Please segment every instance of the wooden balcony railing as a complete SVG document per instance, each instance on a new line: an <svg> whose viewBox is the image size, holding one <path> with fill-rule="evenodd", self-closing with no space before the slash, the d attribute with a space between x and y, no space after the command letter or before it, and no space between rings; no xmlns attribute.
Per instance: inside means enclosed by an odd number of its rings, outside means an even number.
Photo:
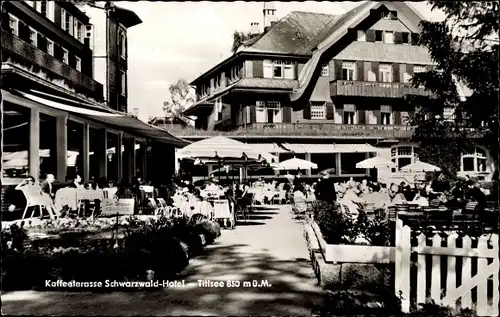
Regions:
<svg viewBox="0 0 500 317"><path fill-rule="evenodd" d="M345 96L368 97L391 98L401 98L406 95L430 96L432 93L422 88L415 88L409 83L396 83L374 82L356 81L336 80L330 82L330 88L331 96Z"/></svg>
<svg viewBox="0 0 500 317"><path fill-rule="evenodd" d="M320 136L341 137L369 137L399 139L409 139L414 131L413 127L405 125L371 125L363 124L353 125L329 123L278 123L274 124L260 123L254 123L246 126L237 128L231 131L203 130L190 127L182 128L178 126L166 127L169 132L178 137L195 137L223 135L226 136L255 136L259 137L264 136L287 136L292 137L297 136L308 137L306 136L316 137Z"/></svg>
<svg viewBox="0 0 500 317"><path fill-rule="evenodd" d="M6 31L2 30L1 40L2 38L2 49L8 51L12 54L19 56L33 64L62 78L70 82L77 90L85 92L97 100L101 100L103 97L103 85L95 80L72 68L48 54Z"/></svg>

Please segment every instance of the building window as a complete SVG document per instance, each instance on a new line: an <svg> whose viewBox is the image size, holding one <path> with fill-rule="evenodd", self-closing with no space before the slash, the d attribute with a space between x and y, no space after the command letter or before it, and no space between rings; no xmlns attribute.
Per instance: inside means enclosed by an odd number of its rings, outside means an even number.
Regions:
<svg viewBox="0 0 500 317"><path fill-rule="evenodd" d="M67 64L69 64L69 55L68 50L67 50L63 48L62 47L63 55L63 62Z"/></svg>
<svg viewBox="0 0 500 317"><path fill-rule="evenodd" d="M29 36L30 44L34 45L32 46L37 46L37 33L33 28L29 27Z"/></svg>
<svg viewBox="0 0 500 317"><path fill-rule="evenodd" d="M317 102L311 102L310 105L310 109L311 119L317 119L321 120L322 119L326 119L326 105L325 103Z"/></svg>
<svg viewBox="0 0 500 317"><path fill-rule="evenodd" d="M356 63L352 62L343 62L342 65L343 79L346 80L352 80L350 81L356 80Z"/></svg>
<svg viewBox="0 0 500 317"><path fill-rule="evenodd" d="M54 42L52 40L48 39L46 39L46 51L49 55L54 56Z"/></svg>
<svg viewBox="0 0 500 317"><path fill-rule="evenodd" d="M73 18L66 10L62 9L61 10L61 21L63 30L64 30L72 35L73 35Z"/></svg>
<svg viewBox="0 0 500 317"><path fill-rule="evenodd" d="M280 102L276 101L256 101L256 122L261 123L277 123L282 121L281 114L281 107Z"/></svg>
<svg viewBox="0 0 500 317"><path fill-rule="evenodd" d="M392 108L391 106L383 105L381 107L381 124L384 125L391 125L392 123Z"/></svg>
<svg viewBox="0 0 500 317"><path fill-rule="evenodd" d="M355 124L355 120L356 106L354 105L349 104L345 104L344 107L344 113L343 120L343 124Z"/></svg>
<svg viewBox="0 0 500 317"><path fill-rule="evenodd" d="M40 1L36 1L35 4L35 9L39 12L44 16L47 16L47 2L46 0L42 0Z"/></svg>
<svg viewBox="0 0 500 317"><path fill-rule="evenodd" d="M411 78L410 74L409 74L406 72L404 72L403 77L403 82L405 83L409 83Z"/></svg>
<svg viewBox="0 0 500 317"><path fill-rule="evenodd" d="M426 67L424 66L419 66L415 65L414 68L414 73L421 73L426 72Z"/></svg>
<svg viewBox="0 0 500 317"><path fill-rule="evenodd" d="M9 15L9 27L11 31L12 34L18 36L19 34L18 30L19 20L14 16L10 14Z"/></svg>
<svg viewBox="0 0 500 317"><path fill-rule="evenodd" d="M365 42L366 40L366 35L365 31L361 30L357 30L357 41L360 41Z"/></svg>
<svg viewBox="0 0 500 317"><path fill-rule="evenodd" d="M357 163L366 159L366 153L341 153L340 155L341 175L359 175L364 174L366 173L366 169L359 169L355 167Z"/></svg>
<svg viewBox="0 0 500 317"><path fill-rule="evenodd" d="M81 72L81 59L79 57L75 57L76 61L76 70Z"/></svg>
<svg viewBox="0 0 500 317"><path fill-rule="evenodd" d="M382 43L383 41L383 31L377 31L379 30L375 31L375 42L377 42Z"/></svg>
<svg viewBox="0 0 500 317"><path fill-rule="evenodd" d="M276 78L282 78L283 76L283 66L282 61L276 60L273 63L273 77Z"/></svg>
<svg viewBox="0 0 500 317"><path fill-rule="evenodd" d="M386 43L393 44L394 42L394 33L391 31L386 31L384 35L385 35L384 38L384 42Z"/></svg>
<svg viewBox="0 0 500 317"><path fill-rule="evenodd" d="M391 157L392 161L396 164L396 168L393 168L392 171L393 172L399 171L402 167L416 162L417 158L416 152L417 148L413 146L403 145L401 146L395 146L391 148Z"/></svg>
<svg viewBox="0 0 500 317"><path fill-rule="evenodd" d="M120 52L122 57L125 58L126 56L126 38L124 32L120 32Z"/></svg>
<svg viewBox="0 0 500 317"><path fill-rule="evenodd" d="M321 76L328 77L329 75L329 64L327 63L323 63L322 65L321 72Z"/></svg>
<svg viewBox="0 0 500 317"><path fill-rule="evenodd" d="M384 82L391 82L393 81L392 76L392 65L388 64L380 64L379 67L379 81Z"/></svg>
<svg viewBox="0 0 500 317"><path fill-rule="evenodd" d="M84 42L83 25L80 21L75 20L75 36L79 41L83 43Z"/></svg>
<svg viewBox="0 0 500 317"><path fill-rule="evenodd" d="M39 119L39 141L40 139L39 148L39 154L40 158L39 165L39 179L45 179L48 174L54 174L57 169L57 152L58 143L53 141L56 139L57 133L56 129L57 123L57 118L54 116L52 116L41 113Z"/></svg>
<svg viewBox="0 0 500 317"><path fill-rule="evenodd" d="M481 149L476 147L471 152L462 154L461 165L461 171L464 172L487 172L487 157L485 151Z"/></svg>
<svg viewBox="0 0 500 317"><path fill-rule="evenodd" d="M405 44L410 44L410 33L406 32L403 32L402 35L402 43Z"/></svg>
<svg viewBox="0 0 500 317"><path fill-rule="evenodd" d="M29 174L29 159L28 155L30 144L30 109L16 104L12 104L7 102L2 103L3 116L2 137L3 135L2 172L2 185L7 184L18 184L21 180L26 178Z"/></svg>
<svg viewBox="0 0 500 317"><path fill-rule="evenodd" d="M120 71L121 79L121 94L125 96L126 94L126 87L127 89L126 80L126 73L124 71Z"/></svg>
<svg viewBox="0 0 500 317"><path fill-rule="evenodd" d="M294 66L292 62L290 61L284 61L284 78L287 79L293 79L295 78L294 71Z"/></svg>

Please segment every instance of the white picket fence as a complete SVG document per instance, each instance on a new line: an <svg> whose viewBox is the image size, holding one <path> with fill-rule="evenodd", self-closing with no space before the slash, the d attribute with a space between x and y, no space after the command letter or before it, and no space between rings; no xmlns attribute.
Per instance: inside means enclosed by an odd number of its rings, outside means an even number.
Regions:
<svg viewBox="0 0 500 317"><path fill-rule="evenodd" d="M411 239L412 233L410 227L404 226L402 221L398 219L396 224L395 281L396 294L402 297L402 310L407 314L410 310L411 302L414 301L419 304L433 301L437 304L454 308L469 308L476 311L477 316L499 316L499 294L499 238L497 234L484 235L476 239L477 243L468 236L460 238L454 233L450 233L446 239L446 247L442 246L443 238L437 234L429 238L433 241L431 246L427 246L428 237L423 234L417 236L417 245L412 246ZM416 264L416 286L413 278L415 274L411 267ZM477 263L477 273L473 275L473 262ZM410 290L416 288L416 295L412 298ZM426 259L429 255L433 260L429 266ZM411 259L412 253L416 253L416 262ZM462 240L462 246L458 247L457 241ZM430 274L430 285L426 284ZM447 265L442 265L443 259ZM477 296L472 296L474 290ZM457 274L459 279L457 286ZM460 257L462 261L457 261Z"/></svg>

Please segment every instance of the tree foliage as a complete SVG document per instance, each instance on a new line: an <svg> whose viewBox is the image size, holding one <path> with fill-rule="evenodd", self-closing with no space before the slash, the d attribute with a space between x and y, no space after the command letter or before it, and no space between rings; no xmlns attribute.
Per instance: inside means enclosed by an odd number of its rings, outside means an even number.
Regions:
<svg viewBox="0 0 500 317"><path fill-rule="evenodd" d="M235 30L233 34L233 41L231 50L234 54L235 53L240 45L244 42L248 40L252 37L250 33L248 32L239 31Z"/></svg>
<svg viewBox="0 0 500 317"><path fill-rule="evenodd" d="M420 160L436 164L452 176L459 169L461 154L477 143L488 147L498 166L498 156L499 75L498 71L499 55L498 34L499 30L498 9L498 2L430 1L433 10L441 9L446 15L446 20L439 22L421 21L422 31L418 43L428 48L430 56L437 66L434 70L417 74L412 79L413 86L422 86L434 93L430 98L409 97L410 103L418 109L411 123L417 127L413 139L420 143ZM466 99L458 93L464 84L473 93ZM451 118L445 115L445 109L452 110L453 115Z"/></svg>
<svg viewBox="0 0 500 317"><path fill-rule="evenodd" d="M163 102L163 112L165 117L173 119L180 116L185 109L192 105L195 101L195 97L194 90L185 79L179 79L176 83L169 86L169 99Z"/></svg>

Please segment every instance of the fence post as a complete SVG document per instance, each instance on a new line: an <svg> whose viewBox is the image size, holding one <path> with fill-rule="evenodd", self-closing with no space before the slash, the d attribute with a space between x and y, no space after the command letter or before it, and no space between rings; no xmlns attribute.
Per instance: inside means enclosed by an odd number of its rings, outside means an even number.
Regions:
<svg viewBox="0 0 500 317"><path fill-rule="evenodd" d="M395 281L396 291L396 295L401 297L401 311L404 313L409 313L410 309L410 272L411 238L411 230L408 226L404 226L402 220L398 219L396 221L396 253L395 270L396 276Z"/></svg>

